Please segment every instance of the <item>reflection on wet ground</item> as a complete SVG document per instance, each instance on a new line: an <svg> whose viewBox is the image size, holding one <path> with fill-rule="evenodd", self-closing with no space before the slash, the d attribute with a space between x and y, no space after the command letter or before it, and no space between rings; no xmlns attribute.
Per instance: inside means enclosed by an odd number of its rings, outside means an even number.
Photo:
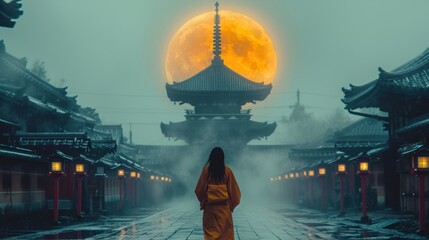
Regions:
<svg viewBox="0 0 429 240"><path fill-rule="evenodd" d="M389 218L389 216L381 216L374 213L372 225L361 224L356 220L360 217L359 213L352 213L344 217L338 217L338 213L332 212L320 212L312 210L293 209L289 208L287 209L275 210L284 216L304 225L322 232L330 236L335 239L423 239L425 238L414 234L405 234L395 231L389 229L389 226L396 224L401 220L397 217Z"/></svg>
<svg viewBox="0 0 429 240"><path fill-rule="evenodd" d="M307 209L281 208L271 210L258 206L242 205L233 213L234 219L235 238L240 240L267 239L425 239L412 233L408 235L386 228L398 222L398 219L390 219L385 216L373 216L373 224L369 225L357 223L358 215L349 214L345 217L338 217L338 214ZM203 239L203 230L201 224L202 215L197 206L182 205L163 209L155 209L141 208L119 215L102 216L95 221L80 223L68 226L59 226L52 229L19 236L11 239L83 239L87 238L96 240L101 239L196 239Z"/></svg>

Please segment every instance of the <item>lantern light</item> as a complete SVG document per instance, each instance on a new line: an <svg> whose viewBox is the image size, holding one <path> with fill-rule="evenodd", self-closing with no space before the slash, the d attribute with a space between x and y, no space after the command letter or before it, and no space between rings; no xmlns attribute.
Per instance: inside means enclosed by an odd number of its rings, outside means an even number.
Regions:
<svg viewBox="0 0 429 240"><path fill-rule="evenodd" d="M124 177L125 175L125 171L123 169L119 169L118 172L118 177Z"/></svg>
<svg viewBox="0 0 429 240"><path fill-rule="evenodd" d="M314 170L309 170L308 173L309 176L312 177L314 176Z"/></svg>
<svg viewBox="0 0 429 240"><path fill-rule="evenodd" d="M274 181L274 178L272 177L269 179L272 181Z"/></svg>
<svg viewBox="0 0 429 240"><path fill-rule="evenodd" d="M131 171L130 174L131 177L134 178L136 177L136 172L135 171Z"/></svg>
<svg viewBox="0 0 429 240"><path fill-rule="evenodd" d="M154 180L155 178L155 176L151 175L150 178L150 180Z"/></svg>
<svg viewBox="0 0 429 240"><path fill-rule="evenodd" d="M344 164L338 164L338 172L341 173L345 173L346 169L346 165Z"/></svg>
<svg viewBox="0 0 429 240"><path fill-rule="evenodd" d="M141 176L140 172L137 172L137 178L141 179L140 178Z"/></svg>
<svg viewBox="0 0 429 240"><path fill-rule="evenodd" d="M280 176L278 176L278 180L281 180L283 178Z"/></svg>
<svg viewBox="0 0 429 240"><path fill-rule="evenodd" d="M299 173L297 171L295 174L296 179L297 178L299 177Z"/></svg>
<svg viewBox="0 0 429 240"><path fill-rule="evenodd" d="M359 170L362 172L368 172L369 168L369 165L367 161L363 161L359 163Z"/></svg>
<svg viewBox="0 0 429 240"><path fill-rule="evenodd" d="M62 171L62 162L58 161L55 161L51 162L51 171L55 173L63 172Z"/></svg>
<svg viewBox="0 0 429 240"><path fill-rule="evenodd" d="M419 156L417 159L417 168L420 169L429 169L429 157L425 156Z"/></svg>
<svg viewBox="0 0 429 240"><path fill-rule="evenodd" d="M159 180L159 176L156 176L155 179L157 182Z"/></svg>
<svg viewBox="0 0 429 240"><path fill-rule="evenodd" d="M171 180L173 179L169 178L169 182L173 181Z"/></svg>
<svg viewBox="0 0 429 240"><path fill-rule="evenodd" d="M288 175L286 173L284 176L285 179L288 179Z"/></svg>
<svg viewBox="0 0 429 240"><path fill-rule="evenodd" d="M290 178L294 178L294 174L292 173L290 173L289 176Z"/></svg>
<svg viewBox="0 0 429 240"><path fill-rule="evenodd" d="M164 181L165 178L163 177L161 177L161 181Z"/></svg>
<svg viewBox="0 0 429 240"><path fill-rule="evenodd" d="M75 173L80 174L84 174L85 172L85 165L81 163L77 163L76 165L75 163Z"/></svg>
<svg viewBox="0 0 429 240"><path fill-rule="evenodd" d="M320 169L319 167L319 175L322 176L326 175L326 168L321 167Z"/></svg>
<svg viewBox="0 0 429 240"><path fill-rule="evenodd" d="M303 176L306 177L307 175L307 171L305 169L303 172Z"/></svg>

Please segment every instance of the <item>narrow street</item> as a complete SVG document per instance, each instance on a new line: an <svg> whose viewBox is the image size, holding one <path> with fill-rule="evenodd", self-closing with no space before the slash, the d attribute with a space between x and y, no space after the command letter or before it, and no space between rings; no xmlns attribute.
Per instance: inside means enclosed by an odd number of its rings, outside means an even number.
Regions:
<svg viewBox="0 0 429 240"><path fill-rule="evenodd" d="M337 214L332 212L322 213L318 211L305 209L280 208L270 210L265 208L248 205L242 205L234 213L235 238L248 240L257 239L425 239L415 234L404 234L384 227L400 221L397 216L374 214L373 219L373 224L369 225L357 223L358 214L350 214L343 217L337 217ZM98 221L78 224L17 236L9 239L103 239L203 239L203 232L201 223L202 213L197 208L178 205L171 208L155 209L140 208L126 215L101 216Z"/></svg>

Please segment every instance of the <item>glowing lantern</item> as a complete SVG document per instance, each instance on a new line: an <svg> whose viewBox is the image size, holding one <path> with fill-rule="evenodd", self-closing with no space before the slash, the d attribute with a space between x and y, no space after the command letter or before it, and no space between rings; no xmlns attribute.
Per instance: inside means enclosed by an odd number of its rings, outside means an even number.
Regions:
<svg viewBox="0 0 429 240"><path fill-rule="evenodd" d="M297 178L299 177L299 173L297 171L295 174L296 179Z"/></svg>
<svg viewBox="0 0 429 240"><path fill-rule="evenodd" d="M318 170L319 176L323 176L326 175L326 168L323 167L319 168L319 172Z"/></svg>
<svg viewBox="0 0 429 240"><path fill-rule="evenodd" d="M314 175L314 170L309 170L308 175L311 177L315 176Z"/></svg>
<svg viewBox="0 0 429 240"><path fill-rule="evenodd" d="M134 178L137 176L136 172L135 171L131 171L130 174L131 177Z"/></svg>
<svg viewBox="0 0 429 240"><path fill-rule="evenodd" d="M63 171L62 166L62 162L60 161L54 161L52 162L51 163L51 172L54 173L62 173Z"/></svg>
<svg viewBox="0 0 429 240"><path fill-rule="evenodd" d="M294 174L292 173L290 173L289 176L290 178L294 178Z"/></svg>
<svg viewBox="0 0 429 240"><path fill-rule="evenodd" d="M140 172L137 172L137 177L139 180L141 176Z"/></svg>
<svg viewBox="0 0 429 240"><path fill-rule="evenodd" d="M429 172L429 156L418 156L413 158L413 170L416 172Z"/></svg>
<svg viewBox="0 0 429 240"><path fill-rule="evenodd" d="M341 163L342 164L338 164L338 172L341 173L345 173L346 171L346 165Z"/></svg>
<svg viewBox="0 0 429 240"><path fill-rule="evenodd" d="M156 176L155 179L157 182L159 180L159 176Z"/></svg>
<svg viewBox="0 0 429 240"><path fill-rule="evenodd" d="M81 163L77 163L79 164L75 164L75 173L78 174L85 174L86 172L85 165Z"/></svg>
<svg viewBox="0 0 429 240"><path fill-rule="evenodd" d="M155 178L155 176L151 175L150 178L150 180L154 180Z"/></svg>
<svg viewBox="0 0 429 240"><path fill-rule="evenodd" d="M305 169L303 172L303 176L306 177L307 175L307 171Z"/></svg>
<svg viewBox="0 0 429 240"><path fill-rule="evenodd" d="M123 169L119 169L118 172L118 177L123 178L125 175L125 171Z"/></svg>
<svg viewBox="0 0 429 240"><path fill-rule="evenodd" d="M361 161L359 164L359 171L363 173L368 172L369 170L369 163L366 161Z"/></svg>

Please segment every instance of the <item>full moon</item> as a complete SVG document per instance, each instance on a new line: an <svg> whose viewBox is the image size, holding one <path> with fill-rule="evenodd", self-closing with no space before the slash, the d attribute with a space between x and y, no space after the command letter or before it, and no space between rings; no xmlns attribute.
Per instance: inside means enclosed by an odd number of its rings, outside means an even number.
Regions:
<svg viewBox="0 0 429 240"><path fill-rule="evenodd" d="M276 73L277 67L277 58L273 44L269 36L262 26L250 18L242 14L229 11L220 11L220 21L222 42L221 55L225 65L241 75L255 82L272 83ZM213 36L214 12L209 12L197 16L193 18L180 27L171 40L168 47L165 64L165 69L168 82L180 82L187 79L209 66L213 57Z"/></svg>

